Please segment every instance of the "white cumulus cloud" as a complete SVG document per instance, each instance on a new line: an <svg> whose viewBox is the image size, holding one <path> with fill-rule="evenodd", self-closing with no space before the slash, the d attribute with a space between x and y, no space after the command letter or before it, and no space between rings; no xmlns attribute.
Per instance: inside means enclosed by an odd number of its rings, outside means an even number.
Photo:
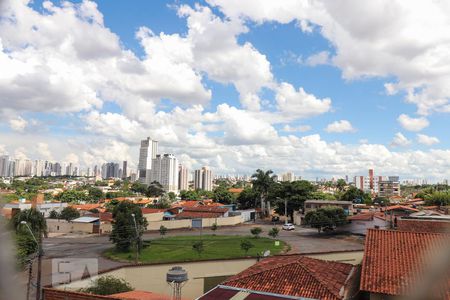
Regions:
<svg viewBox="0 0 450 300"><path fill-rule="evenodd" d="M429 121L424 117L413 118L405 114L401 114L397 119L401 126L405 129L411 131L420 131L429 126Z"/></svg>
<svg viewBox="0 0 450 300"><path fill-rule="evenodd" d="M417 141L422 144L429 146L439 143L441 141L436 137L434 137L423 134L417 134Z"/></svg>
<svg viewBox="0 0 450 300"><path fill-rule="evenodd" d="M329 124L328 124L324 131L326 131L330 133L337 133L352 132L356 131L355 128L353 128L352 124L347 120L341 120L333 122Z"/></svg>

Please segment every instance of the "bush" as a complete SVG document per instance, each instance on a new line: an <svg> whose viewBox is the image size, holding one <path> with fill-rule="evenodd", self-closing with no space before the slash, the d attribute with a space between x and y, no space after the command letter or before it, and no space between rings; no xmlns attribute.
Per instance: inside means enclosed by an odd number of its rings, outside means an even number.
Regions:
<svg viewBox="0 0 450 300"><path fill-rule="evenodd" d="M162 224L159 229L159 232L161 236L162 237L166 235L168 229L164 226Z"/></svg>
<svg viewBox="0 0 450 300"><path fill-rule="evenodd" d="M201 254L204 250L204 246L203 241L198 241L194 243L192 247L194 251L196 251L200 257Z"/></svg>
<svg viewBox="0 0 450 300"><path fill-rule="evenodd" d="M70 207L66 207L61 211L60 216L60 218L66 220L66 221L70 221L79 217L80 217L80 214L77 209L74 208L69 206Z"/></svg>
<svg viewBox="0 0 450 300"><path fill-rule="evenodd" d="M215 235L215 231L218 229L218 225L215 223L213 223L211 227L211 229L214 233Z"/></svg>
<svg viewBox="0 0 450 300"><path fill-rule="evenodd" d="M262 229L259 227L255 227L250 230L251 234L255 237L253 238L258 238L261 233L262 233Z"/></svg>
<svg viewBox="0 0 450 300"><path fill-rule="evenodd" d="M275 227L273 227L268 233L269 236L275 239L278 235L279 233L279 229Z"/></svg>
<svg viewBox="0 0 450 300"><path fill-rule="evenodd" d="M59 217L59 215L57 211L53 210L51 212L50 210L49 217L47 218L52 219L58 219Z"/></svg>
<svg viewBox="0 0 450 300"><path fill-rule="evenodd" d="M113 276L108 275L106 276L102 276L92 282L90 286L86 288L80 289L80 292L82 292L99 295L109 295L119 293L126 292L134 290L128 282L121 278L117 278Z"/></svg>
<svg viewBox="0 0 450 300"><path fill-rule="evenodd" d="M243 240L243 242L242 240L240 246L243 251L245 251L246 256L247 255L249 250L255 246L251 243L251 242L247 240Z"/></svg>

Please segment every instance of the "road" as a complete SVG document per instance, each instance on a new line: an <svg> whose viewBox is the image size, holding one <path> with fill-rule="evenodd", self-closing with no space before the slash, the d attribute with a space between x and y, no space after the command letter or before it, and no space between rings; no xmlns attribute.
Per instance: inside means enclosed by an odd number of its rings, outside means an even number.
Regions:
<svg viewBox="0 0 450 300"><path fill-rule="evenodd" d="M108 236L103 235L101 236L72 236L52 237L44 240L43 281L44 285L51 284L52 266L52 259L59 258L93 258L98 259L99 271L102 271L128 264L110 260L103 257L102 253L113 246ZM300 253L323 252L351 250L363 250L362 239L354 236L317 234L316 230L297 227L296 231L280 231L279 238L287 243L292 247L289 253ZM219 228L216 234L225 235L250 235L250 229L255 226L261 227L263 231L262 235L266 235L273 225L265 224L245 224L239 226ZM200 230L174 230L168 232L166 236L184 236L200 235ZM160 237L159 232L149 232L144 234L144 240L154 239ZM213 232L209 229L204 229L202 234L210 234Z"/></svg>

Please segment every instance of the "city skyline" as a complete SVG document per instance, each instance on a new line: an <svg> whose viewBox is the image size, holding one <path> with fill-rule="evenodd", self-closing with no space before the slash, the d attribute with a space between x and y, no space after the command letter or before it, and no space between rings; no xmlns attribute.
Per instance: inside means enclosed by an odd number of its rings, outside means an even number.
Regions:
<svg viewBox="0 0 450 300"><path fill-rule="evenodd" d="M102 163L128 161L128 168L137 169L140 139L148 135L160 142L160 153L176 153L177 159L191 171L208 165L216 174L251 174L257 168L272 169L278 173L292 172L304 178L363 175L370 167L383 174L393 174L406 178L425 178L432 182L450 178L450 142L447 131L450 94L445 84L450 75L445 55L449 50L444 37L449 27L446 16L449 8L436 1L423 8L417 3L389 2L393 10L404 11L401 15L384 13L382 21L364 22L379 19L380 10L355 1L347 4L353 6L339 10L329 3L306 4L300 1L291 7L269 2L249 1L247 6L235 1L207 0L196 5L191 1L168 1L140 3L131 6L121 2L104 1L73 3L13 1L2 1L0 28L0 153L19 159L67 161L84 167ZM365 13L345 15L357 7ZM426 12L438 17L425 18Z"/></svg>

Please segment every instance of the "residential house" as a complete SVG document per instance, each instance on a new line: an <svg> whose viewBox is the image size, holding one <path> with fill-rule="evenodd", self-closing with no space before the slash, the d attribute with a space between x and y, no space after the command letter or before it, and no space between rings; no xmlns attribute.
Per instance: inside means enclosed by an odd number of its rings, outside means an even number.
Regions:
<svg viewBox="0 0 450 300"><path fill-rule="evenodd" d="M232 299L245 299L249 300L254 299L270 300L281 299L318 299L325 300L354 299L358 295L359 275L359 266L338 262L321 260L300 255L286 255L266 258L238 274L228 279L224 282L197 299L199 300Z"/></svg>
<svg viewBox="0 0 450 300"><path fill-rule="evenodd" d="M213 207L205 206L199 206L197 207L182 207L181 211L177 214L175 218L178 219L191 219L202 218L200 219L207 218L215 218L228 217L228 209L226 208L211 206Z"/></svg>
<svg viewBox="0 0 450 300"><path fill-rule="evenodd" d="M450 299L450 275L448 271L448 265L437 259L447 257L450 252L450 235L446 234L418 232L409 232L386 230L369 229L366 236L364 254L362 266L360 289L368 293L371 300L378 299L404 299L408 296L414 295L421 299ZM431 272L436 272L432 278ZM432 270L431 266L436 266Z"/></svg>

